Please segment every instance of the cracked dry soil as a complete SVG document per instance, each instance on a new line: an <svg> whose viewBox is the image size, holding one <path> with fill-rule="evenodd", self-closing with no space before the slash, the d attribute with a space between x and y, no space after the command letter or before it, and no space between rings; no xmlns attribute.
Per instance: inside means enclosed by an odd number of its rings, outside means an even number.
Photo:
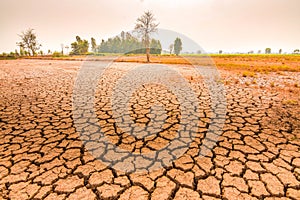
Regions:
<svg viewBox="0 0 300 200"><path fill-rule="evenodd" d="M77 73L82 63L78 61L14 60L0 62L0 199L158 199L203 199L207 200L220 199L234 200L239 199L289 199L300 200L300 125L299 88L294 88L293 92L268 86L269 79L284 84L286 76L299 82L299 73L288 73L284 76L275 74L261 75L257 78L258 82L267 86L243 85L246 78L227 71L220 71L224 80L235 80L225 85L227 102L227 112L223 132L211 152L204 156L199 156L202 140L205 136L211 116L208 97L199 77L190 78L193 74L189 67L172 65L176 68L190 81L191 87L198 96L201 112L198 133L185 153L170 165L147 173L126 173L107 166L88 152L75 128L72 116L72 92ZM132 127L115 127L109 97L114 82L136 63L115 63L99 81L95 99L95 108L100 125L111 142L126 150L139 153L157 150L173 139L180 116L177 99L167 89L154 85L148 85L135 92L132 98L131 117L139 127L145 127L153 118L159 121L161 116L150 116L149 105L159 101L167 111L167 124L164 130L143 140L130 137L125 131L131 131ZM281 103L290 98L296 99L288 103Z"/></svg>

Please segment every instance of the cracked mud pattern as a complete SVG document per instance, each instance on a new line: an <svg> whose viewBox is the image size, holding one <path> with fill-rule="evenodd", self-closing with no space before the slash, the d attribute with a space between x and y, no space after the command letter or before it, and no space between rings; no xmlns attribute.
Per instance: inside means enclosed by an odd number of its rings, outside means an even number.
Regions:
<svg viewBox="0 0 300 200"><path fill-rule="evenodd" d="M199 155L211 116L209 97L200 77L193 77L193 71L187 67L173 65L190 81L191 87L198 96L201 113L196 136L185 153L169 166L145 173L127 173L109 167L89 153L81 140L80 135L75 128L72 113L72 93L78 70L82 63L77 61L17 60L13 61L0 61L0 198L5 199L173 199L203 199L207 200L218 199L300 199L300 129L299 88L294 88L292 92L266 86L262 87L242 84L245 78L226 71L220 72L225 80L241 80L226 85L227 109L226 119L221 136L212 151L204 156ZM130 116L137 126L116 127L109 99L114 82L135 64L115 63L99 81L95 99L95 108L99 124L111 142L126 150L138 153L159 150L175 137L174 133L181 118L176 97L164 87L150 84L138 89L130 100L131 106L129 110ZM135 129L142 129L151 123L165 120L164 129L152 135L148 135L143 139L137 139L125 133ZM268 74L257 78L257 82L267 85L269 80L276 80L276 84L284 84L284 77ZM158 105L166 108L166 112L158 115L151 116L152 105ZM299 72L286 75L295 81L300 81Z"/></svg>

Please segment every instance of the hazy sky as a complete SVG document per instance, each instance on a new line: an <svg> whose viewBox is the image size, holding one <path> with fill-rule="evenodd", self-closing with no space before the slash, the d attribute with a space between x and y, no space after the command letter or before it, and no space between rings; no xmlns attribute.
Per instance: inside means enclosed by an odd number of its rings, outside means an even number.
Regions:
<svg viewBox="0 0 300 200"><path fill-rule="evenodd" d="M119 34L122 30L127 31L132 30L136 19L146 10L152 11L160 24L160 28L168 29L185 35L194 40L208 52L213 52L221 49L226 52L246 51L264 49L269 46L276 53L281 47L285 53L300 47L300 0L25 0L0 0L0 25L1 29L0 46L0 52L10 52L17 48L16 43L19 39L17 34L28 28L34 28L44 51L51 50L60 50L61 43L69 45L74 40L76 35L89 40L94 36L99 44L100 39L105 39Z"/></svg>

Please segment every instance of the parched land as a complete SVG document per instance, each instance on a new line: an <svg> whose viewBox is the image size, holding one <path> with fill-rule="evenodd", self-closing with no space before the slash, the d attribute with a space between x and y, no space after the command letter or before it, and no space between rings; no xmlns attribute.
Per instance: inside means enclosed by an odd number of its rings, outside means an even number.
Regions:
<svg viewBox="0 0 300 200"><path fill-rule="evenodd" d="M95 91L94 106L98 124L108 141L119 148L135 154L142 154L159 151L178 137L182 143L189 146L184 153L174 160L167 166L157 167L145 172L136 172L139 168L135 164L130 172L108 164L111 149L102 149L97 147L97 137L83 135L75 124L90 124L89 119L74 118L78 113L73 104L74 85L78 77L79 69L84 65L84 61L23 59L0 61L0 198L5 199L176 199L226 199L230 200L243 199L300 199L300 82L299 61L292 57L276 61L280 67L268 60L241 60L242 58L217 57L213 60L219 68L220 78L215 81L224 86L225 102L219 103L226 105L225 120L222 130L213 147L202 153L207 146L203 145L213 117L209 92L201 76L195 73L193 66L184 64L167 64L168 67L176 70L186 79L197 98L197 116L183 115L182 109L188 109L188 104L181 105L175 94L169 89L158 84L148 84L137 88L130 98L128 116L134 123L117 122L113 108L114 104L111 100L113 92L122 77L144 63L126 62L134 60L120 60L106 69L98 81ZM176 134L181 122L198 119L193 140L188 142ZM130 90L132 86L130 80L124 79L121 85ZM141 137L132 137L131 132L139 133ZM189 122L183 125L188 130ZM160 74L167 73L161 68ZM150 166L154 159L149 159ZM136 76L137 81L142 77ZM95 133L100 130L91 130Z"/></svg>

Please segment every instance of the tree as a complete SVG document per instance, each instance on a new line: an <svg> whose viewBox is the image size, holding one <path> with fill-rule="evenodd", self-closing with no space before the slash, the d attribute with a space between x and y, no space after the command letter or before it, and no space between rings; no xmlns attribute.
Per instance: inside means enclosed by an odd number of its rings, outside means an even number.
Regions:
<svg viewBox="0 0 300 200"><path fill-rule="evenodd" d="M93 52L95 53L97 49L97 46L96 41L92 36L91 41L91 47Z"/></svg>
<svg viewBox="0 0 300 200"><path fill-rule="evenodd" d="M300 52L300 50L298 49L296 49L292 52L295 54L299 54Z"/></svg>
<svg viewBox="0 0 300 200"><path fill-rule="evenodd" d="M170 44L169 47L169 52L171 55L174 47L174 44Z"/></svg>
<svg viewBox="0 0 300 200"><path fill-rule="evenodd" d="M265 54L270 54L271 52L271 48L266 48L265 50Z"/></svg>
<svg viewBox="0 0 300 200"><path fill-rule="evenodd" d="M151 11L145 11L143 15L136 20L135 30L142 38L142 40L146 49L147 62L150 62L150 34L156 32L157 30L157 26L160 24L155 23L155 19L153 13L149 12Z"/></svg>
<svg viewBox="0 0 300 200"><path fill-rule="evenodd" d="M100 45L97 46L96 50L101 53L120 53L133 54L137 54L146 53L146 49L144 47L144 43L141 41L136 37L127 32L122 31L121 35L120 36L116 36L112 38L108 38L108 41L102 40ZM161 44L159 40L151 39L150 44L150 54L161 54L162 48Z"/></svg>
<svg viewBox="0 0 300 200"><path fill-rule="evenodd" d="M76 42L71 43L71 46L72 50L71 54L77 55L84 54L88 52L89 44L87 40L83 40L78 36L76 36Z"/></svg>
<svg viewBox="0 0 300 200"><path fill-rule="evenodd" d="M61 44L61 54L64 55L64 50L63 52L64 46L64 44Z"/></svg>
<svg viewBox="0 0 300 200"><path fill-rule="evenodd" d="M121 51L121 38L118 36L114 37L111 41L111 48L113 53L117 53Z"/></svg>
<svg viewBox="0 0 300 200"><path fill-rule="evenodd" d="M19 56L19 54L16 48L15 51L15 55L18 56Z"/></svg>
<svg viewBox="0 0 300 200"><path fill-rule="evenodd" d="M21 46L19 46L20 48L19 52L20 50L20 56L24 56L25 55L24 50L25 49Z"/></svg>
<svg viewBox="0 0 300 200"><path fill-rule="evenodd" d="M279 49L279 54L283 53L282 52L282 49Z"/></svg>
<svg viewBox="0 0 300 200"><path fill-rule="evenodd" d="M174 42L174 53L178 56L179 55L181 50L182 50L182 43L181 39L177 37Z"/></svg>
<svg viewBox="0 0 300 200"><path fill-rule="evenodd" d="M219 50L219 54L222 54L224 52L221 50Z"/></svg>
<svg viewBox="0 0 300 200"><path fill-rule="evenodd" d="M20 48L21 49L26 49L30 57L31 53L32 55L36 55L36 51L40 49L41 45L41 44L38 43L36 34L34 33L34 29L29 28L28 30L22 32L19 36L21 39L21 41L19 42L17 42L17 44Z"/></svg>
<svg viewBox="0 0 300 200"><path fill-rule="evenodd" d="M162 49L161 44L159 40L152 39L150 45L150 54L161 54Z"/></svg>
<svg viewBox="0 0 300 200"><path fill-rule="evenodd" d="M107 49L106 42L102 39L101 43L98 48L98 52L105 53L107 53Z"/></svg>

